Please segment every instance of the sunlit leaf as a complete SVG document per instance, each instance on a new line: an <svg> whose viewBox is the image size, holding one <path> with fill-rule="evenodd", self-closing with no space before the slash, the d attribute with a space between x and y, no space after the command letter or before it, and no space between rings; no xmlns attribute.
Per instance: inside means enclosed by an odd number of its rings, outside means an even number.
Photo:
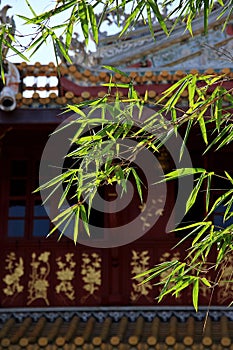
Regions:
<svg viewBox="0 0 233 350"><path fill-rule="evenodd" d="M80 209L82 222L84 226L86 233L87 231L88 236L90 236L90 232L89 228L87 215L86 210L84 205L80 205Z"/></svg>
<svg viewBox="0 0 233 350"><path fill-rule="evenodd" d="M131 171L134 177L136 183L137 189L141 202L143 202L142 193L142 182L138 174L134 168L131 168Z"/></svg>
<svg viewBox="0 0 233 350"><path fill-rule="evenodd" d="M147 2L153 11L156 16L157 19L160 25L164 32L168 35L168 32L166 24L162 15L159 9L159 7L156 1L151 0L147 0Z"/></svg>
<svg viewBox="0 0 233 350"><path fill-rule="evenodd" d="M193 305L196 312L198 311L198 303L199 287L199 280L197 277L194 281L193 286L193 290L192 295Z"/></svg>
<svg viewBox="0 0 233 350"><path fill-rule="evenodd" d="M81 25L82 30L85 40L86 45L88 44L89 38L89 14L87 5L85 1L86 0L80 0L78 3L78 13Z"/></svg>
<svg viewBox="0 0 233 350"><path fill-rule="evenodd" d="M98 44L98 29L97 25L96 18L92 5L88 5L88 10L90 22L91 27L93 36L93 38L96 44Z"/></svg>
<svg viewBox="0 0 233 350"><path fill-rule="evenodd" d="M74 226L73 239L75 244L77 244L78 237L79 231L79 225L80 219L79 215L80 211L80 206L77 206L76 210L75 211L75 217Z"/></svg>

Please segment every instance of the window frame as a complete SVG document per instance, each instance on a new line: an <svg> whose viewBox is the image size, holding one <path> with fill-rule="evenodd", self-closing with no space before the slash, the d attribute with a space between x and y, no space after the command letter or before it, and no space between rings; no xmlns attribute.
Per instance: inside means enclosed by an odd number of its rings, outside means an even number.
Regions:
<svg viewBox="0 0 233 350"><path fill-rule="evenodd" d="M40 216L34 214L34 206L36 201L41 200L40 193L32 193L38 185L39 167L40 158L44 147L43 139L46 141L51 130L47 132L43 132L43 138L35 128L33 131L25 130L14 130L4 137L1 143L0 166L2 170L0 173L0 188L1 192L0 207L1 218L0 233L3 240L8 242L39 241L46 239L47 232L40 235L33 235L33 225L35 219L49 219L49 229L52 229L52 224L48 216ZM13 220L17 220L16 216L9 215L10 201L25 201L25 215L18 217L19 221L24 218L24 236L9 236L8 231L8 223L10 216ZM18 178L26 179L26 189L25 194L19 196L10 194L10 188L12 179L20 179ZM25 176L12 176L11 171L11 165L13 160L18 161L26 161L28 166L27 172ZM52 239L57 241L57 237L55 234Z"/></svg>

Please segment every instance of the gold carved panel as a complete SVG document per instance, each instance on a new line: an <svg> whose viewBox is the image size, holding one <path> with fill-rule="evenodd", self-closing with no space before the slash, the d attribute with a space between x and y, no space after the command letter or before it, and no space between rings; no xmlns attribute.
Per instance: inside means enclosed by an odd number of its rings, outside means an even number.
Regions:
<svg viewBox="0 0 233 350"><path fill-rule="evenodd" d="M81 269L82 281L84 282L83 287L83 288L86 292L86 293L81 299L81 303L85 303L85 302L88 298L92 296L95 300L99 301L100 297L96 295L100 288L101 284L101 256L97 253L92 252L94 253L82 253L82 262Z"/></svg>
<svg viewBox="0 0 233 350"><path fill-rule="evenodd" d="M24 274L24 263L22 257L17 258L15 252L10 252L7 256L5 260L5 269L7 272L3 279L3 281L6 285L6 286L3 290L4 294L7 296L14 296L14 295L22 292L24 288L22 284L20 282L21 278Z"/></svg>
<svg viewBox="0 0 233 350"><path fill-rule="evenodd" d="M162 195L155 199L152 199L151 204L148 208L147 208L145 203L139 206L140 210L141 210L142 214L140 217L140 218L142 222L142 230L143 232L146 231L151 228L154 223L154 217L162 216L163 215L164 207L164 199L165 199L163 195Z"/></svg>
<svg viewBox="0 0 233 350"><path fill-rule="evenodd" d="M130 265L131 265L131 274L133 277L143 272L149 268L149 264L150 258L148 250L140 252L138 251L132 250L132 257ZM144 278L140 278L132 282L132 290L130 295L130 299L133 303L138 301L140 297L144 296L150 303L154 300L149 296L149 293L152 288L152 283L148 282L144 284L140 284L140 282L142 282Z"/></svg>
<svg viewBox="0 0 233 350"><path fill-rule="evenodd" d="M217 300L220 305L233 300L233 282L232 284L233 276L233 256L231 252L231 256L229 253L225 259L225 263L223 264L221 278L218 284L219 288L217 295Z"/></svg>
<svg viewBox="0 0 233 350"><path fill-rule="evenodd" d="M56 272L57 278L59 280L59 284L56 285L56 292L57 294L64 293L64 294L68 299L73 300L75 299L75 292L74 287L72 283L73 279L74 279L76 262L73 259L74 254L72 253L69 253L65 254L65 259L61 259L63 258L61 256L56 259L56 261L58 269Z"/></svg>
<svg viewBox="0 0 233 350"><path fill-rule="evenodd" d="M33 252L31 257L32 257L30 265L31 267L31 274L29 275L28 290L28 300L27 305L29 305L34 301L38 299L42 299L45 301L46 305L49 305L48 297L47 296L47 290L49 286L48 278L50 271L50 265L49 260L50 252L46 251L42 253L37 257L37 256L35 252Z"/></svg>

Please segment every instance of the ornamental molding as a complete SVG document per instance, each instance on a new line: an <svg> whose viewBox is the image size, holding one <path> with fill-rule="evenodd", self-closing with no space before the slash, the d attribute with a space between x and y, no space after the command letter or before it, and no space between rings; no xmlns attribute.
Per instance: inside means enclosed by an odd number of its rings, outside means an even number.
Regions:
<svg viewBox="0 0 233 350"><path fill-rule="evenodd" d="M174 307L154 308L146 308L141 307L137 308L126 307L106 308L99 308L72 308L72 310L64 308L45 308L37 309L33 308L26 311L21 309L4 309L0 310L0 323L5 323L8 319L13 317L16 321L21 323L26 317L31 317L34 322L37 322L41 317L45 317L49 322L53 322L60 316L65 322L69 322L75 316L79 317L82 322L86 322L90 317L94 317L98 323L102 323L109 316L114 322L118 322L123 317L127 317L130 322L135 322L138 317L142 316L146 322L151 322L156 316L163 322L168 322L172 317L176 317L177 320L182 323L186 322L189 317L193 317L196 321L204 321L207 315L213 321L219 321L222 316L226 316L229 321L233 321L233 308L222 308L216 307L206 308L202 307L197 313L191 308L179 307L179 309Z"/></svg>
<svg viewBox="0 0 233 350"><path fill-rule="evenodd" d="M157 34L155 33L156 40L153 39L149 33L146 35L140 35L136 38L136 29L133 37L120 40L116 40L114 36L108 38L109 45L106 43L97 48L95 55L101 58L101 64L124 64L128 62L132 62L132 52L133 54L133 60L149 55L154 54L156 58L156 53L159 52L158 59L162 51L169 51L175 45L185 44L187 46L194 41L196 37L203 38L209 38L211 32L212 34L211 38L215 41L216 33L221 33L226 36L225 32L223 33L221 27L226 19L227 13L226 13L220 18L217 17L220 15L221 9L217 9L210 14L209 21L209 36L203 37L203 16L193 21L193 36L191 39L190 33L186 30L184 25L181 25L168 37L160 31Z"/></svg>

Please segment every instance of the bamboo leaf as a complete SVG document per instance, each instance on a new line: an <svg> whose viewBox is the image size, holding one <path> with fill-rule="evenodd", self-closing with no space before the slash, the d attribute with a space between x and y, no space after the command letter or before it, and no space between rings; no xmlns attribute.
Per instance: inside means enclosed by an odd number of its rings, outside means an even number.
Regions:
<svg viewBox="0 0 233 350"><path fill-rule="evenodd" d="M197 277L194 281L193 286L193 290L192 295L193 305L196 312L198 311L198 303L199 287L199 280Z"/></svg>
<svg viewBox="0 0 233 350"><path fill-rule="evenodd" d="M16 54L22 58L24 60L28 62L29 61L27 57L24 55L18 50L10 43L4 38L1 40L0 38L0 42L3 41L1 42L10 49Z"/></svg>
<svg viewBox="0 0 233 350"><path fill-rule="evenodd" d="M109 0L106 0L104 4L103 10L99 19L98 26L98 30L99 30L102 23L105 18L105 16L108 10L109 6Z"/></svg>
<svg viewBox="0 0 233 350"><path fill-rule="evenodd" d="M89 36L89 24L90 22L88 8L86 3L85 0L80 0L78 3L78 13L81 25L82 30L85 40L86 45L88 44Z"/></svg>
<svg viewBox="0 0 233 350"><path fill-rule="evenodd" d="M107 65L103 65L102 68L112 71L116 73L120 73L119 74L128 78L129 78L129 75L123 71L115 67Z"/></svg>
<svg viewBox="0 0 233 350"><path fill-rule="evenodd" d="M186 79L178 89L168 101L166 104L166 105L169 111L173 106L174 108L176 104L180 98L182 94L189 84L189 79Z"/></svg>
<svg viewBox="0 0 233 350"><path fill-rule="evenodd" d="M233 129L232 125L227 125L221 130L223 131L218 132L216 137L215 138L209 145L205 150L203 153L204 154L212 147L218 143L221 139L225 139L226 136L225 135Z"/></svg>
<svg viewBox="0 0 233 350"><path fill-rule="evenodd" d="M74 226L73 239L75 244L77 244L79 229L79 222L80 206L78 205L75 212L75 219Z"/></svg>
<svg viewBox="0 0 233 350"><path fill-rule="evenodd" d="M54 32L51 35L55 45L54 44L55 50L55 56L56 54L56 44L57 46L64 57L69 63L72 63L72 61L67 52L63 46L63 45L59 38L57 38L57 37Z"/></svg>
<svg viewBox="0 0 233 350"><path fill-rule="evenodd" d="M68 228L70 224L74 218L75 214L76 213L72 212L70 213L70 217L68 217L65 224L62 229L60 236L59 235L58 241L60 240ZM61 224L60 221L56 228L60 230L61 228Z"/></svg>
<svg viewBox="0 0 233 350"><path fill-rule="evenodd" d="M190 195L186 203L186 212L184 213L187 213L194 204L196 202L197 196L199 192L204 179L206 178L206 174L204 171L199 178L196 185L190 194Z"/></svg>
<svg viewBox="0 0 233 350"><path fill-rule="evenodd" d="M228 197L232 195L233 191L232 189L230 190L225 192L224 194L217 198L212 207L207 216L210 216L220 204L222 204Z"/></svg>
<svg viewBox="0 0 233 350"><path fill-rule="evenodd" d="M45 20L60 13L62 13L73 6L74 6L77 4L77 0L71 0L67 2L66 2L59 6L57 6L53 9L49 11L47 11L39 15L37 15L30 19L25 17L26 23L27 24L40 24ZM19 15L18 16L18 17L23 18L23 16ZM31 9L32 11L32 8Z"/></svg>
<svg viewBox="0 0 233 350"><path fill-rule="evenodd" d="M225 146L232 142L233 140L233 131L231 131L228 136L225 137L222 142L218 145L217 150L218 150L224 146Z"/></svg>
<svg viewBox="0 0 233 350"><path fill-rule="evenodd" d="M66 52L69 48L71 43L73 31L75 19L75 12L77 8L78 7L74 6L71 14L70 19L66 28Z"/></svg>
<svg viewBox="0 0 233 350"><path fill-rule="evenodd" d="M64 191L63 192L61 197L59 201L58 208L60 208L64 202L72 185L73 185L73 182L76 177L76 175L74 172L71 176L71 177L68 181L68 183Z"/></svg>
<svg viewBox="0 0 233 350"><path fill-rule="evenodd" d="M168 35L168 30L163 17L159 9L157 2L152 0L147 0L147 2L153 11L157 18L160 25L164 32Z"/></svg>
<svg viewBox="0 0 233 350"><path fill-rule="evenodd" d="M3 65L3 61L4 59L2 54L2 50L0 52L0 64L1 74L1 78L4 85L5 83L5 75ZM3 40L5 31L5 27L3 27L1 32L0 35L0 47L2 48L3 44Z"/></svg>
<svg viewBox="0 0 233 350"><path fill-rule="evenodd" d="M210 221L208 222L196 222L192 224L179 228L174 229L174 232L188 229L196 227L200 228L198 227L209 225Z"/></svg>
<svg viewBox="0 0 233 350"><path fill-rule="evenodd" d="M212 221L207 221L209 222L205 222L204 228L203 226L202 229L201 229L193 240L192 242L192 246L194 246L200 239L207 230L212 225Z"/></svg>
<svg viewBox="0 0 233 350"><path fill-rule="evenodd" d="M90 5L87 6L88 10L89 16L92 32L93 36L93 38L96 44L98 44L98 28L96 20L96 17L92 6Z"/></svg>
<svg viewBox="0 0 233 350"><path fill-rule="evenodd" d="M209 281L204 277L202 277L201 280L205 286L206 285L207 287L211 287L211 285Z"/></svg>
<svg viewBox="0 0 233 350"><path fill-rule="evenodd" d="M44 184L39 187L35 190L32 192L34 193L38 192L46 188L48 188L58 183L64 182L66 178L71 176L77 170L73 169L71 170L69 170L64 173L61 174L53 178Z"/></svg>
<svg viewBox="0 0 233 350"><path fill-rule="evenodd" d="M75 211L78 206L78 204L76 204L72 206L68 206L68 208L65 208L67 209L61 211L53 220L53 222L59 221L60 219L64 217L69 213L71 213Z"/></svg>
<svg viewBox="0 0 233 350"><path fill-rule="evenodd" d="M214 175L214 172L210 172L209 174L208 172L207 181L206 196L205 195L206 203L206 211L207 213L209 209L210 197L210 193L211 185L212 175Z"/></svg>
<svg viewBox="0 0 233 350"><path fill-rule="evenodd" d="M202 173L206 173L206 170L202 168L180 168L182 169L177 169L169 173L165 174L165 178L159 182L158 183L172 180L185 176L193 175L195 174Z"/></svg>
<svg viewBox="0 0 233 350"><path fill-rule="evenodd" d="M129 27L133 25L137 18L138 14L140 14L143 10L145 6L145 4L144 0L138 2L137 5L133 11L127 19L121 32L119 36L121 37L128 29Z"/></svg>
<svg viewBox="0 0 233 350"><path fill-rule="evenodd" d="M173 84L161 94L164 95L161 98L158 102L159 104L166 98L172 95L174 95L174 91L175 92L183 86L188 81L192 78L192 75L188 75L181 79L177 82Z"/></svg>
<svg viewBox="0 0 233 350"><path fill-rule="evenodd" d="M194 105L194 98L196 90L197 76L198 75L193 75L192 79L191 80L188 85L188 91L189 101L189 105L192 109Z"/></svg>
<svg viewBox="0 0 233 350"><path fill-rule="evenodd" d="M54 232L58 230L59 228L63 223L71 218L72 220L72 216L73 212L71 211L70 211L65 214L67 215L65 215L60 219L58 223L54 225L54 226L50 231L47 236L51 236ZM63 230L62 232L64 232L64 227ZM53 220L54 222L57 220ZM65 226L66 228L66 225Z"/></svg>
<svg viewBox="0 0 233 350"><path fill-rule="evenodd" d="M231 183L232 185L233 183L233 179L227 171L224 171L224 172L228 179Z"/></svg>
<svg viewBox="0 0 233 350"><path fill-rule="evenodd" d="M136 183L137 189L141 202L143 202L142 191L141 184L141 180L139 176L134 168L131 168L131 171L134 177Z"/></svg>
<svg viewBox="0 0 233 350"><path fill-rule="evenodd" d="M202 137L206 145L208 144L207 134L205 122L203 114L204 114L204 112L199 116L198 121L200 126Z"/></svg>
<svg viewBox="0 0 233 350"><path fill-rule="evenodd" d="M223 114L222 116L222 98L220 97L216 100L214 114L216 122L216 127L219 133L220 130L220 127Z"/></svg>
<svg viewBox="0 0 233 350"><path fill-rule="evenodd" d="M35 16L36 17L37 16L35 11L33 9L29 1L27 0L25 0L28 7L32 13L34 17Z"/></svg>
<svg viewBox="0 0 233 350"><path fill-rule="evenodd" d="M143 284L146 283L150 280L160 275L160 274L177 266L178 262L179 261L175 260L173 261L166 261L159 264L153 268L145 271L133 277L133 279L139 279L143 277L147 277L139 284ZM149 277L148 275L149 273Z"/></svg>
<svg viewBox="0 0 233 350"><path fill-rule="evenodd" d="M72 105L68 104L67 106L68 108L76 113L85 119L87 118L87 115L80 109L78 105Z"/></svg>
<svg viewBox="0 0 233 350"><path fill-rule="evenodd" d="M80 205L81 217L84 227L84 228L90 238L90 232L89 228L87 215L86 210L84 205Z"/></svg>
<svg viewBox="0 0 233 350"><path fill-rule="evenodd" d="M227 205L223 218L224 222L225 221L229 219L233 216L232 208L233 204L233 198L229 198L231 199L225 204Z"/></svg>
<svg viewBox="0 0 233 350"><path fill-rule="evenodd" d="M180 157L179 159L181 160L186 146L187 140L193 124L193 120L191 118L188 122L185 133L185 136L184 136L180 150Z"/></svg>
<svg viewBox="0 0 233 350"><path fill-rule="evenodd" d="M149 29L152 37L155 39L153 24L152 25L151 10L150 5L147 3L146 3L147 17Z"/></svg>

